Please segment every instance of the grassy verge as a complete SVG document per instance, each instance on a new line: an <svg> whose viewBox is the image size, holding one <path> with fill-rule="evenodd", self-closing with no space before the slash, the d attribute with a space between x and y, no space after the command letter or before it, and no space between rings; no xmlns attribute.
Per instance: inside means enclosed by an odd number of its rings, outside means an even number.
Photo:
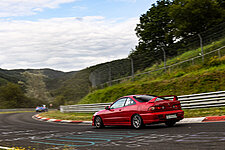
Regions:
<svg viewBox="0 0 225 150"><path fill-rule="evenodd" d="M215 108L210 108L194 109L186 109L184 110L185 116L185 118L197 117L201 117L214 116L225 116L225 107L213 107Z"/></svg>
<svg viewBox="0 0 225 150"><path fill-rule="evenodd" d="M50 112L42 113L41 112L40 116L53 119L68 120L72 120L87 121L91 121L93 114L94 113L62 113L59 111L48 111Z"/></svg>
<svg viewBox="0 0 225 150"><path fill-rule="evenodd" d="M76 120L87 121L91 121L93 114L94 113L62 113L59 111L48 111L50 112L42 113L41 112L40 116L48 118L56 119L67 120ZM193 109L184 109L185 114L185 118L199 117L214 116L221 116L225 115L225 107L214 107L216 108L211 108Z"/></svg>
<svg viewBox="0 0 225 150"><path fill-rule="evenodd" d="M0 114L4 114L13 113L18 113L31 112L35 112L33 111L13 111L11 112L0 112Z"/></svg>

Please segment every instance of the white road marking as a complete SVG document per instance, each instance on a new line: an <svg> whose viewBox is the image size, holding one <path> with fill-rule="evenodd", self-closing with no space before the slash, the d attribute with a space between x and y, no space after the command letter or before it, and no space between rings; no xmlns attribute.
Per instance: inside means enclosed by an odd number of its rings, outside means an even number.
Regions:
<svg viewBox="0 0 225 150"><path fill-rule="evenodd" d="M0 149L11 150L16 150L14 148L4 147L0 146Z"/></svg>
<svg viewBox="0 0 225 150"><path fill-rule="evenodd" d="M204 117L200 117L198 118L185 118L178 122L179 123L200 123L206 118Z"/></svg>

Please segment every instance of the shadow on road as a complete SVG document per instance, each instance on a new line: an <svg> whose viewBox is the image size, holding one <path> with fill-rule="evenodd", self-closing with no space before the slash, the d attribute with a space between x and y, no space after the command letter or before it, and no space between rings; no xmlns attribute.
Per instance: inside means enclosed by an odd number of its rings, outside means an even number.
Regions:
<svg viewBox="0 0 225 150"><path fill-rule="evenodd" d="M110 129L116 129L131 130L135 130L133 131L138 130L153 129L161 129L176 128L188 126L188 124L177 124L172 127L169 127L164 124L153 124L151 125L146 125L140 129L135 129L130 126L107 126L101 129L96 129L94 126L93 128L97 130Z"/></svg>

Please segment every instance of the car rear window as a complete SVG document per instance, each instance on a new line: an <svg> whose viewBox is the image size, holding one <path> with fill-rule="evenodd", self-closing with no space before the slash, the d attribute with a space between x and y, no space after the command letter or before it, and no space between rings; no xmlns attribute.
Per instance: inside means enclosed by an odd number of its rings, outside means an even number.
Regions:
<svg viewBox="0 0 225 150"><path fill-rule="evenodd" d="M156 97L158 96L150 95L138 95L133 97L135 98L135 99L140 102L147 102ZM159 100L166 100L163 98L157 98L157 102Z"/></svg>

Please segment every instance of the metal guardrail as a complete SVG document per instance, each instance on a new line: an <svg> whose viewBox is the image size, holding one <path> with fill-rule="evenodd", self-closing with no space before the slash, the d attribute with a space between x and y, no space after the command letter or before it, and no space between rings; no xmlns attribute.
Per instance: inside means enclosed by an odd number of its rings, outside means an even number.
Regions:
<svg viewBox="0 0 225 150"><path fill-rule="evenodd" d="M225 106L225 91L216 91L218 92L202 93L198 94L186 95L178 96L178 99L181 103L182 108L185 109L207 108L212 107L216 107ZM95 104L86 104L76 105L60 106L60 111L63 112L97 112L97 111L105 109L105 107L110 105L112 103L99 103Z"/></svg>
<svg viewBox="0 0 225 150"><path fill-rule="evenodd" d="M187 109L203 108L216 107L225 106L225 91L219 91L217 92L204 93L198 94L188 95L178 96L178 98L181 103L182 108Z"/></svg>
<svg viewBox="0 0 225 150"><path fill-rule="evenodd" d="M86 104L74 105L60 106L60 111L64 113L65 112L97 112L97 111L105 109L105 107L110 105L112 103L97 103L95 104Z"/></svg>

